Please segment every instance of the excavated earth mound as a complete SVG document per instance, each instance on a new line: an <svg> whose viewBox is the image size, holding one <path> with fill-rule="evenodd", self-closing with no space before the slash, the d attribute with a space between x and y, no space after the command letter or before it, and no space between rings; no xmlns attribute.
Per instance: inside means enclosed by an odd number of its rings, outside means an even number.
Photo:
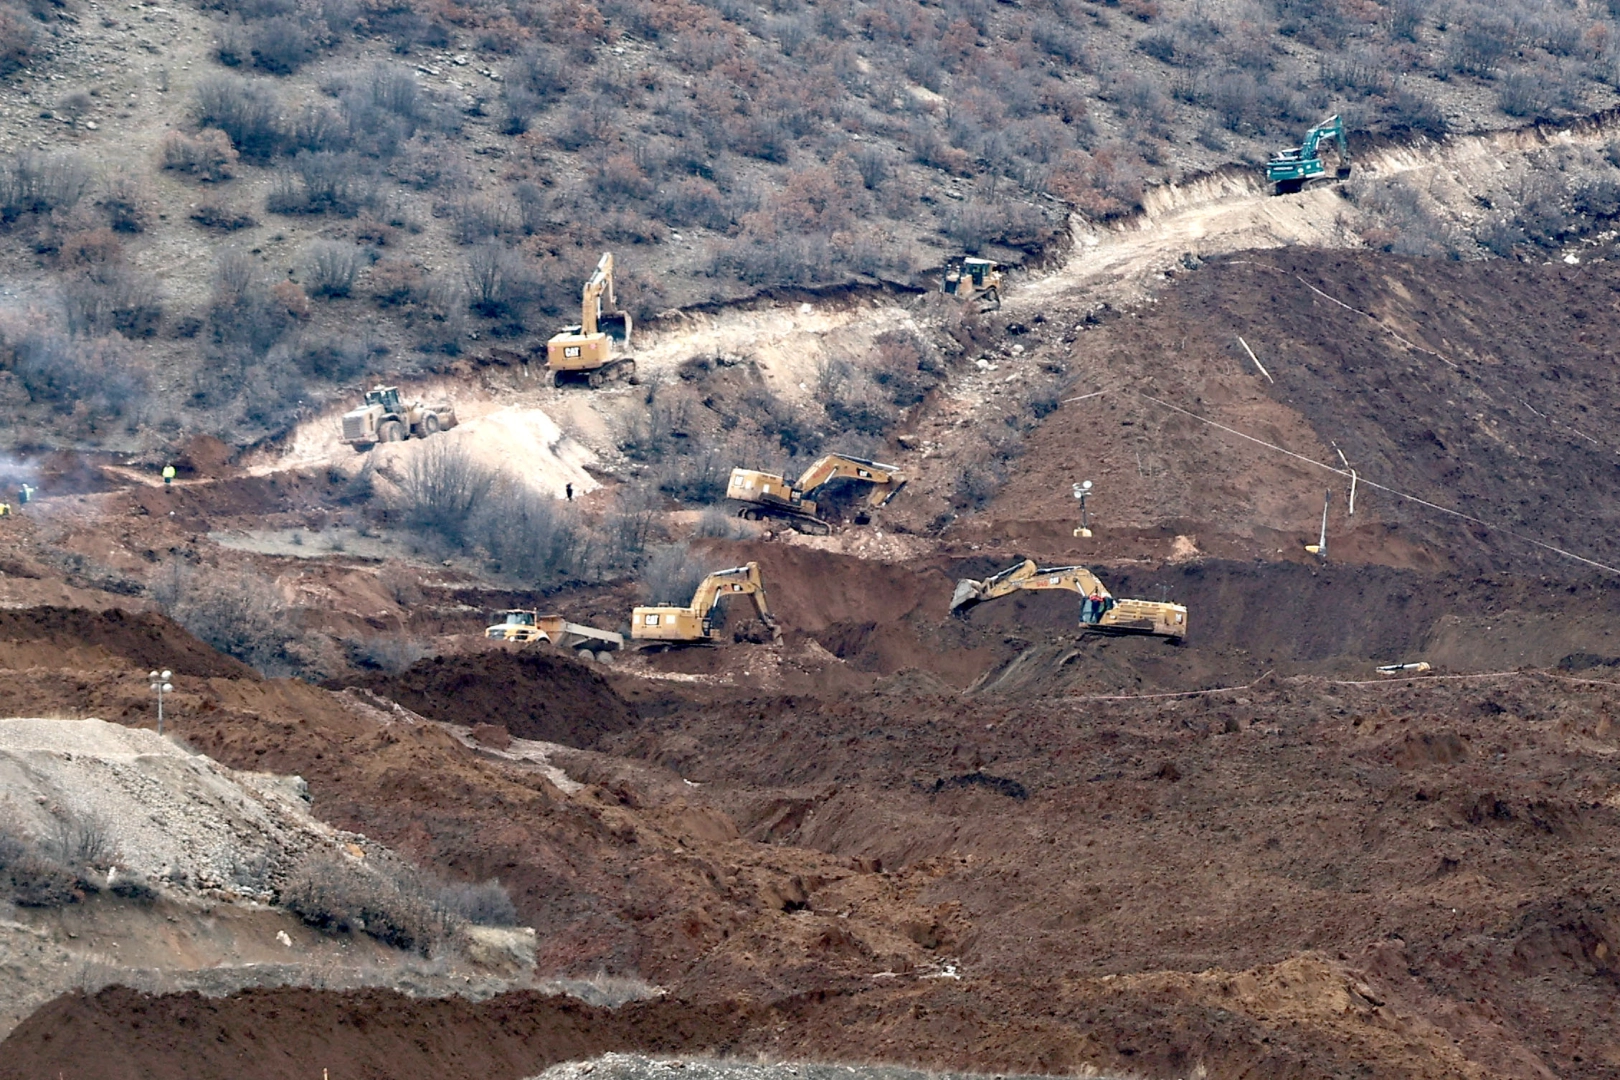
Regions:
<svg viewBox="0 0 1620 1080"><path fill-rule="evenodd" d="M492 649L463 655L442 656L420 661L399 675L376 675L357 680L341 680L331 686L363 686L429 718L470 727L486 724L504 728L514 737L587 748L604 735L627 729L633 723L633 711L600 674L577 662L534 649L512 651Z"/></svg>
<svg viewBox="0 0 1620 1080"><path fill-rule="evenodd" d="M257 678L253 669L205 645L166 617L153 613L131 613L120 610L93 611L74 608L34 607L23 609L0 610L0 642L38 646L65 652L88 647L97 648L147 669L168 668L201 677Z"/></svg>

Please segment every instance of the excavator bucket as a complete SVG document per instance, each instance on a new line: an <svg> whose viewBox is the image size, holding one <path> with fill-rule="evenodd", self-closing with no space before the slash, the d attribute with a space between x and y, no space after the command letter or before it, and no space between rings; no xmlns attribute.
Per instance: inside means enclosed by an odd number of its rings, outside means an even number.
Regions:
<svg viewBox="0 0 1620 1080"><path fill-rule="evenodd" d="M960 609L977 603L982 595L983 583L972 579L960 579L957 584L951 600L950 611L954 613Z"/></svg>
<svg viewBox="0 0 1620 1080"><path fill-rule="evenodd" d="M632 320L630 314L624 311L603 312L598 318L598 330L618 342L629 343L632 327Z"/></svg>

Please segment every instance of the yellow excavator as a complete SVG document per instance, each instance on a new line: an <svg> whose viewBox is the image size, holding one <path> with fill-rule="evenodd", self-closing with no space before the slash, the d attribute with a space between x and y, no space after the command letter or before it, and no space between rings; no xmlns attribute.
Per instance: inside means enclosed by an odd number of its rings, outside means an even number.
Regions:
<svg viewBox="0 0 1620 1080"><path fill-rule="evenodd" d="M867 508L882 507L907 483L897 466L836 454L829 454L815 461L792 483L780 475L734 467L728 482L727 498L744 504L737 514L750 521L769 516L783 518L797 531L826 536L831 532L831 524L817 516L818 504L808 497L835 479L848 479L870 484L872 489L864 500ZM856 520L860 525L869 520L863 510Z"/></svg>
<svg viewBox="0 0 1620 1080"><path fill-rule="evenodd" d="M555 387L571 382L583 382L593 389L599 388L613 377L634 383L635 361L631 357L614 357L614 341L622 341L628 350L633 322L628 312L617 310L614 289L614 261L611 253L604 253L592 275L583 287L581 325L564 328L547 342L547 364ZM602 305L606 294L607 310Z"/></svg>
<svg viewBox="0 0 1620 1080"><path fill-rule="evenodd" d="M1180 604L1131 599L1115 599L1098 578L1087 569L1079 566L1039 568L1034 560L1026 559L984 580L962 579L958 583L951 602L950 612L960 615L976 604L1008 595L1019 590L1068 590L1081 595L1080 624L1083 630L1110 633L1138 633L1180 640L1186 636L1188 611Z"/></svg>
<svg viewBox="0 0 1620 1080"><path fill-rule="evenodd" d="M720 602L736 595L746 595L751 598L760 620L770 629L775 640L781 641L781 632L768 607L758 562L750 562L743 566L711 573L700 583L689 606L638 606L633 609L631 635L633 640L651 645L692 644L711 644L720 639L713 615Z"/></svg>

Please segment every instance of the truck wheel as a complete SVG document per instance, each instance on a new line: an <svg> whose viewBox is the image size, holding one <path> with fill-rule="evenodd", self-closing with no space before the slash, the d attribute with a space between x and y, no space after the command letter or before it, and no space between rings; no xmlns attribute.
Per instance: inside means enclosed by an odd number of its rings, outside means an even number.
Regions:
<svg viewBox="0 0 1620 1080"><path fill-rule="evenodd" d="M560 371L554 371L551 376L551 385L555 388L561 388L564 384L564 374Z"/></svg>
<svg viewBox="0 0 1620 1080"><path fill-rule="evenodd" d="M579 648L576 653L577 658L582 662L589 663L596 659L590 648Z"/></svg>
<svg viewBox="0 0 1620 1080"><path fill-rule="evenodd" d="M425 437L437 433L441 430L441 424L437 415L432 413L427 413L424 417L421 423L422 436Z"/></svg>
<svg viewBox="0 0 1620 1080"><path fill-rule="evenodd" d="M600 663L607 664L611 664L614 658L612 650L603 650L596 653L596 660Z"/></svg>
<svg viewBox="0 0 1620 1080"><path fill-rule="evenodd" d="M378 441L386 443L398 442L405 439L406 433L404 425L396 420L388 420L378 427Z"/></svg>

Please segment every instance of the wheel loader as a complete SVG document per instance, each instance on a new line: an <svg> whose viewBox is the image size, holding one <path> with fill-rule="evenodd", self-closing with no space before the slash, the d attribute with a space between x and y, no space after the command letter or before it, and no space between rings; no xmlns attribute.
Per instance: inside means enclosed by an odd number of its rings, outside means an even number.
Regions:
<svg viewBox="0 0 1620 1080"><path fill-rule="evenodd" d="M1039 568L1034 560L1024 560L984 580L963 579L958 582L950 606L951 613L960 616L977 604L1023 590L1066 590L1081 594L1080 625L1083 631L1155 635L1178 641L1186 636L1188 612L1184 606L1172 603L1130 599L1115 599L1098 578L1086 568L1078 566Z"/></svg>
<svg viewBox="0 0 1620 1080"><path fill-rule="evenodd" d="M966 257L948 266L943 281L943 291L947 294L980 301L984 306L983 310L999 310L1001 306L1002 273L997 263L991 260L975 257Z"/></svg>
<svg viewBox="0 0 1620 1080"><path fill-rule="evenodd" d="M1268 160L1266 168L1267 180L1273 187L1273 194L1279 195L1299 192L1314 181L1325 180L1327 171L1321 153L1321 144L1325 139L1336 143L1338 159L1334 179L1344 180L1351 174L1351 161L1343 123L1340 116L1334 115L1308 130L1300 147L1283 150Z"/></svg>
<svg viewBox="0 0 1620 1080"><path fill-rule="evenodd" d="M378 386L366 393L363 405L342 416L342 440L361 449L379 442L398 442L410 437L422 438L456 426L457 420L452 405L447 402L428 404L419 401L403 402L398 387Z"/></svg>
<svg viewBox="0 0 1620 1080"><path fill-rule="evenodd" d="M735 595L749 595L761 621L771 630L774 640L781 642L781 632L768 607L758 562L749 562L743 566L710 573L697 588L690 604L684 607L664 605L634 607L632 615L631 638L645 647L666 647L677 644L713 644L719 640L719 629L713 616L716 608L723 601Z"/></svg>
<svg viewBox="0 0 1620 1080"><path fill-rule="evenodd" d="M621 634L567 621L561 615L540 613L530 609L508 609L496 613L500 621L486 628L485 638L522 643L547 642L560 648L574 650L578 659L608 662L613 652L624 649L624 639Z"/></svg>
<svg viewBox="0 0 1620 1080"><path fill-rule="evenodd" d="M739 468L733 469L728 482L727 498L743 504L737 515L749 520L771 517L783 518L797 531L824 536L831 532L831 524L817 516L818 504L808 497L835 480L848 479L869 484L872 489L865 500L866 507L875 509L887 503L907 481L896 466L838 454L829 454L815 461L792 483L780 475Z"/></svg>
<svg viewBox="0 0 1620 1080"><path fill-rule="evenodd" d="M604 253L592 275L583 286L581 325L566 327L547 342L547 366L554 386L583 382L593 389L599 388L612 378L635 382L635 363L634 358L614 356L614 341L621 341L628 350L632 328L632 319L628 312L616 310L614 287L614 261L611 253ZM604 292L609 310L603 308Z"/></svg>

